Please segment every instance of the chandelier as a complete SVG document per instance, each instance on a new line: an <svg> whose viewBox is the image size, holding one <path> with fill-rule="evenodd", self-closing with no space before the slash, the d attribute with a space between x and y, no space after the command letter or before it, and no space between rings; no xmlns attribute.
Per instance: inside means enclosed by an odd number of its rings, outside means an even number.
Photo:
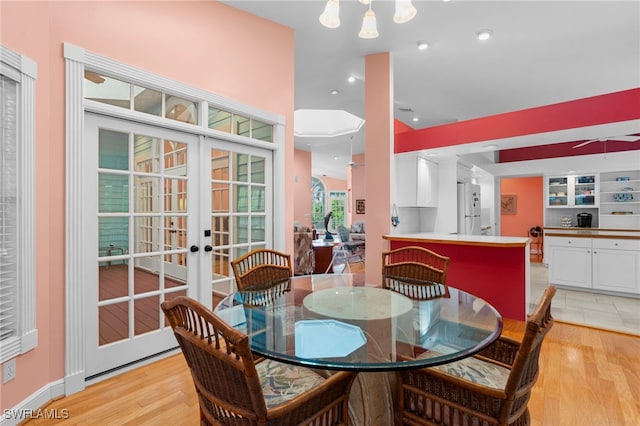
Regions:
<svg viewBox="0 0 640 426"><path fill-rule="evenodd" d="M365 12L361 29L358 37L368 39L375 38L379 36L375 14L372 8L372 0L359 0L360 4L368 5L368 10ZM339 10L339 0L328 0L324 10L319 19L322 25L328 28L336 28L340 25ZM409 21L414 18L417 12L416 8L412 5L411 0L395 0L395 11L393 20L397 23L404 23Z"/></svg>

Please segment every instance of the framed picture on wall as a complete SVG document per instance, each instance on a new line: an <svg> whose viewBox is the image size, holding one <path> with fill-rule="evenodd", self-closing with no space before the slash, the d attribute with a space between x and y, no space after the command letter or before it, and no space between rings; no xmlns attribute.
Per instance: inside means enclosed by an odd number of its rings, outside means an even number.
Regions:
<svg viewBox="0 0 640 426"><path fill-rule="evenodd" d="M510 215L515 215L517 211L517 195L513 194L502 194L501 197L501 214Z"/></svg>
<svg viewBox="0 0 640 426"><path fill-rule="evenodd" d="M356 214L364 214L365 212L365 200L363 199L359 199L357 200L356 201Z"/></svg>

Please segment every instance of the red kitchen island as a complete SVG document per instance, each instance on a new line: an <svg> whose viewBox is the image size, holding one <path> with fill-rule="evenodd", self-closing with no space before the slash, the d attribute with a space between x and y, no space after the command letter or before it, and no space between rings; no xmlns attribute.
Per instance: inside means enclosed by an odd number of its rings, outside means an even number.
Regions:
<svg viewBox="0 0 640 426"><path fill-rule="evenodd" d="M390 242L390 249L413 245L424 247L442 255L451 257L447 277L447 284L480 297L495 307L503 317L525 321L529 305L530 271L530 239L525 237L511 237L423 233L410 234L386 235L382 237Z"/></svg>

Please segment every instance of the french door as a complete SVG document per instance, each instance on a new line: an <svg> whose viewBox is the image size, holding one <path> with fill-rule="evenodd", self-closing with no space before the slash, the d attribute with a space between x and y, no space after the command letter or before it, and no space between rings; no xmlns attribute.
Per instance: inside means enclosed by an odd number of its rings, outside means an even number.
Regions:
<svg viewBox="0 0 640 426"><path fill-rule="evenodd" d="M213 289L224 293L234 289L229 260L252 248L270 245L272 224L271 205L272 193L271 152L150 125L88 113L85 117L85 134L83 228L87 246L84 262L85 292L86 368L84 377L92 377L175 347L177 343L160 307L162 301L181 295L188 295L211 307Z"/></svg>

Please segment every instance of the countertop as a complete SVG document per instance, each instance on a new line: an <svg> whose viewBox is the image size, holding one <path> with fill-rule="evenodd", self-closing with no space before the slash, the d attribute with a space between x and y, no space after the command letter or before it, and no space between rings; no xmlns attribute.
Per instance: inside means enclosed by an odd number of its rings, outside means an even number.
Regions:
<svg viewBox="0 0 640 426"><path fill-rule="evenodd" d="M631 239L640 239L640 230L622 229L610 229L588 228L582 228L544 227L544 234L547 236L568 236L580 238L608 238Z"/></svg>
<svg viewBox="0 0 640 426"><path fill-rule="evenodd" d="M383 238L392 241L404 241L431 242L452 244L465 245L489 246L500 247L523 247L530 243L531 239L527 237L494 236L474 235L443 234L437 233L414 233L412 234L404 234L384 235Z"/></svg>

